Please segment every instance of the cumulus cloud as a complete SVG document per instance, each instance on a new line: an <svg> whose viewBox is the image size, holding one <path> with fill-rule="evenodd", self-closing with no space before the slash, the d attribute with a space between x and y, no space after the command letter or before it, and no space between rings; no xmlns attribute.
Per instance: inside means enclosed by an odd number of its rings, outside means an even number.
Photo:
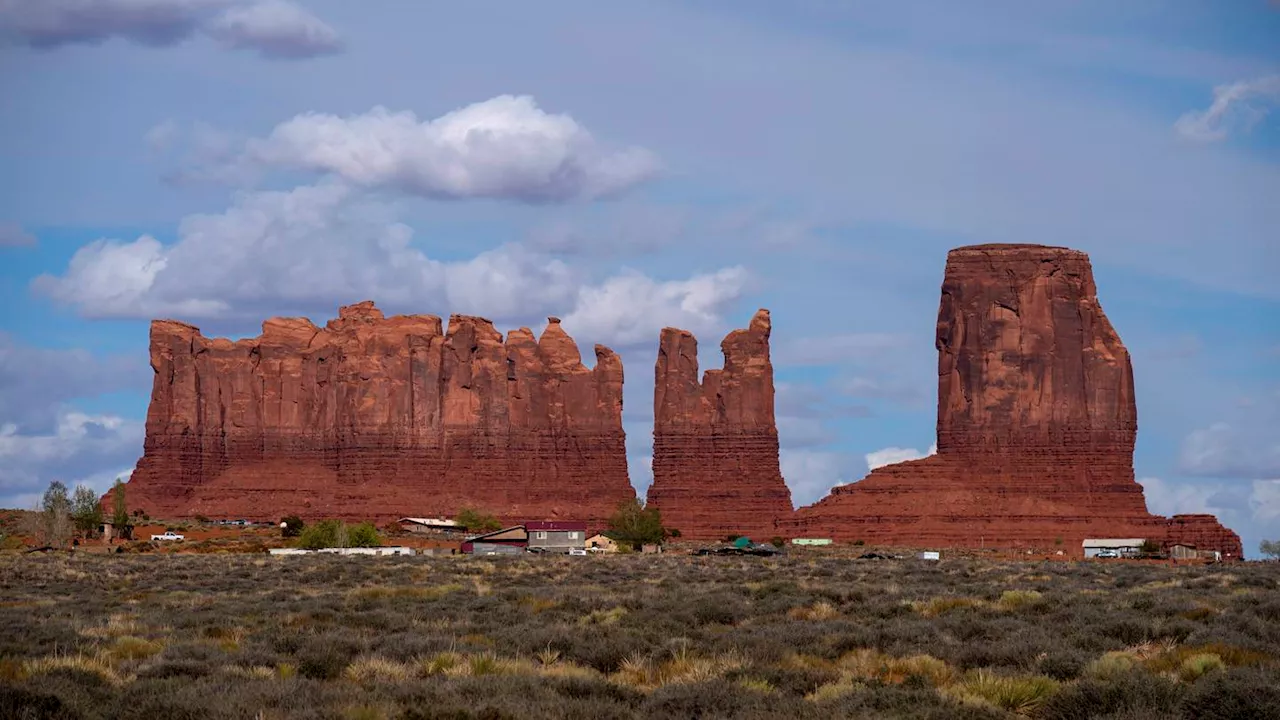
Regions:
<svg viewBox="0 0 1280 720"><path fill-rule="evenodd" d="M680 280L656 280L636 271L625 271L597 285L584 287L578 292L574 310L562 319L566 329L583 337L610 337L621 347L655 343L663 326L674 326L689 330L697 335L710 335L724 328L724 313L740 299L748 278L748 272L738 265Z"/></svg>
<svg viewBox="0 0 1280 720"><path fill-rule="evenodd" d="M364 114L344 117L317 113L302 114L279 125L266 137L249 141L242 161L252 164L333 174L363 188L388 188L436 199L501 198L533 202L553 202L614 196L655 176L660 168L655 154L642 148L607 149L569 115L545 113L530 96L503 95L453 111L433 120L421 121L410 111L394 112L379 106Z"/></svg>
<svg viewBox="0 0 1280 720"><path fill-rule="evenodd" d="M783 476L792 493L793 504L800 506L814 503L826 495L833 487L855 481L861 474L855 456L840 451L803 449L783 449L780 453L780 463Z"/></svg>
<svg viewBox="0 0 1280 720"><path fill-rule="evenodd" d="M1274 75L1214 87L1212 104L1205 110L1188 112L1178 118L1174 126L1178 134L1187 139L1199 141L1220 141L1233 132L1246 132L1263 119L1271 107L1280 102L1280 75Z"/></svg>
<svg viewBox="0 0 1280 720"><path fill-rule="evenodd" d="M5 33L32 47L49 48L72 44L98 44L112 38L120 38L146 46L159 47L175 45L197 34L206 34L227 48L255 50L267 58L302 58L334 53L342 50L342 44L335 30L297 4L286 0L0 0L0 25Z"/></svg>
<svg viewBox="0 0 1280 720"><path fill-rule="evenodd" d="M1189 475L1207 477L1242 478L1280 477L1280 437L1273 419L1262 421L1245 428L1221 422L1191 432L1183 441L1178 461L1180 471Z"/></svg>
<svg viewBox="0 0 1280 720"><path fill-rule="evenodd" d="M925 454L914 448L889 447L867 453L864 457L868 470L872 470L885 466L917 459L936 454L937 447L935 442Z"/></svg>
<svg viewBox="0 0 1280 720"><path fill-rule="evenodd" d="M188 216L180 223L177 242L169 245L145 235L131 241L100 239L76 251L63 275L43 275L33 282L34 289L91 317L152 317L164 315L193 319L259 319L267 314L324 314L354 299L373 298L388 309L471 313L523 324L551 314L563 315L566 327L579 338L622 346L653 342L662 323L681 324L697 329L723 327L722 313L738 299L747 275L741 268L728 268L683 279L656 280L631 270L593 284L591 276L556 259L514 243L461 260L437 261L413 245L413 230L395 220L392 209L344 185L331 183L289 190L244 193L224 213Z"/></svg>
<svg viewBox="0 0 1280 720"><path fill-rule="evenodd" d="M25 231L22 227L15 223L9 222L0 222L0 247L31 247L37 244L36 237L30 233Z"/></svg>
<svg viewBox="0 0 1280 720"><path fill-rule="evenodd" d="M25 432L15 423L0 424L0 507L29 507L32 500L53 480L61 480L71 485L83 482L102 492L118 474L127 474L140 454L144 432L143 423L111 415L92 415L75 411L68 411L59 415L56 425L47 432Z"/></svg>

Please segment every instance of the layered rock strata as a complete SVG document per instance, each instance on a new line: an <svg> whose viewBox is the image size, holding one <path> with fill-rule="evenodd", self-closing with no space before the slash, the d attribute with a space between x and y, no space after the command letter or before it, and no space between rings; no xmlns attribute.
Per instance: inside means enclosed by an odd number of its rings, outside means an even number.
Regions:
<svg viewBox="0 0 1280 720"><path fill-rule="evenodd" d="M1169 520L1148 514L1132 463L1137 424L1133 377L1129 354L1099 304L1090 261L1085 253L1063 248L1028 245L983 245L954 249L948 255L937 324L938 376L937 454L926 458L879 468L859 482L835 488L829 497L798 512L789 528L793 534L912 546L1060 548L1078 554L1083 538L1135 537L1177 542L1184 534L1239 558L1239 538L1215 522Z"/></svg>
<svg viewBox="0 0 1280 720"><path fill-rule="evenodd" d="M647 496L648 504L661 510L665 526L679 530L685 539L715 539L738 534L766 540L778 533L778 521L792 513L790 493L780 472L778 433L775 425L773 371L769 353L770 313L762 309L755 314L747 329L734 330L720 343L724 358L723 370L707 370L699 381L697 339L688 331L666 327L661 333L655 370L653 480Z"/></svg>
<svg viewBox="0 0 1280 720"><path fill-rule="evenodd" d="M488 319L454 314L444 333L440 317L429 315L384 316L370 301L345 307L323 329L302 318L267 319L259 337L237 340L205 338L195 326L167 319L152 322L150 354L155 377L146 426L145 453L127 486L129 503L156 516L277 520L284 515L373 519L446 514L468 505L514 520L564 518L601 523L621 501L635 496L628 479L621 417L623 373L620 357L597 344L593 369L583 366L577 346L553 317L539 338L525 327L502 336Z"/></svg>

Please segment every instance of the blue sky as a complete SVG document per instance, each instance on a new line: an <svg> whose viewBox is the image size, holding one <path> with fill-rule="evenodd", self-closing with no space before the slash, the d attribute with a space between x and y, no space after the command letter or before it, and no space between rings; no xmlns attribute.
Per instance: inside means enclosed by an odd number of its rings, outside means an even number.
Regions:
<svg viewBox="0 0 1280 720"><path fill-rule="evenodd" d="M1141 426L1135 464L1153 512L1214 512L1243 536L1248 553L1280 526L1280 44L1280 8L1270 2L982 3L705 2L481 4L256 0L47 0L0 3L0 302L0 506L28 506L52 478L104 487L138 460L149 385L147 320L160 315L192 320L210 334L253 335L267 315L332 316L339 305L371 297L389 311L486 313L505 330L558 314L583 348L600 341L622 352L627 374L625 416L633 483L648 486L654 348L661 325L681 325L699 334L704 366L718 365L718 339L761 306L772 309L784 472L799 504L864 475L869 464L926 453L933 440L937 295L947 248L980 241L1071 245L1092 255L1102 304L1134 356ZM458 137L484 127L484 141L468 145Z"/></svg>

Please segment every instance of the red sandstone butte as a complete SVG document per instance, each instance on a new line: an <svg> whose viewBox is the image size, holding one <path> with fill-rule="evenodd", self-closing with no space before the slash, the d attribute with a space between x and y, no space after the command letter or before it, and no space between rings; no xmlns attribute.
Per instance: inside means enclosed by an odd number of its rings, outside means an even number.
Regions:
<svg viewBox="0 0 1280 720"><path fill-rule="evenodd" d="M1028 245L982 245L955 249L948 254L937 325L938 375L937 453L926 458L879 468L859 482L834 488L829 497L799 511L789 526L791 534L911 546L1056 548L1079 555L1082 539L1136 537L1193 544L1235 558L1242 557L1239 537L1209 516L1176 516L1169 520L1148 513L1132 464L1137 425L1131 357L1098 303L1091 265L1086 253L1063 248Z"/></svg>
<svg viewBox="0 0 1280 720"><path fill-rule="evenodd" d="M510 332L505 341L489 320L454 314L444 334L440 317L429 315L384 316L370 301L344 307L323 329L300 317L267 319L259 337L234 341L204 338L195 326L171 320L154 320L150 333L151 365L156 373L146 426L145 453L127 486L129 505L163 518L196 516L274 521L285 515L383 520L404 516L450 514L467 505L513 520L567 518L601 524L621 501L636 497L628 478L621 416L623 373L620 357L598 344L594 369L583 366L577 346L553 317L539 339L527 327Z"/></svg>
<svg viewBox="0 0 1280 720"><path fill-rule="evenodd" d="M707 370L699 383L696 338L686 330L663 328L655 371L653 483L647 494L648 505L660 508L665 526L680 530L682 538L717 539L730 534L743 534L759 540L778 535L777 521L792 513L791 496L780 472L778 433L775 425L773 371L769 355L770 313L761 308L745 330L733 330L721 343L724 360L723 370Z"/></svg>

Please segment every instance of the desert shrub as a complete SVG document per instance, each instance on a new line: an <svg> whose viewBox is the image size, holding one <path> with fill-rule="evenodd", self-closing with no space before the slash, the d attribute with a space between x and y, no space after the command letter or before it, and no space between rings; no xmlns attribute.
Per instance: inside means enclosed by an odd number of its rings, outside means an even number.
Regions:
<svg viewBox="0 0 1280 720"><path fill-rule="evenodd" d="M1254 668L1248 668L1216 673L1197 682L1187 694L1179 708L1183 718L1201 720L1265 720L1280 717L1280 686L1277 682L1276 673Z"/></svg>
<svg viewBox="0 0 1280 720"><path fill-rule="evenodd" d="M0 717L16 720L78 720L83 716L70 708L65 706L60 698L53 694L32 691L24 688L0 684Z"/></svg>
<svg viewBox="0 0 1280 720"><path fill-rule="evenodd" d="M1130 671L1103 678L1088 678L1067 686L1047 701L1041 710L1041 716L1050 720L1085 720L1105 716L1137 715L1147 713L1162 717L1175 717L1182 690L1177 683L1167 678L1138 671Z"/></svg>
<svg viewBox="0 0 1280 720"><path fill-rule="evenodd" d="M1073 680L1080 677L1088 663L1086 655L1075 650L1064 650L1046 653L1044 657L1039 661L1038 670L1042 673L1056 680L1062 681Z"/></svg>

